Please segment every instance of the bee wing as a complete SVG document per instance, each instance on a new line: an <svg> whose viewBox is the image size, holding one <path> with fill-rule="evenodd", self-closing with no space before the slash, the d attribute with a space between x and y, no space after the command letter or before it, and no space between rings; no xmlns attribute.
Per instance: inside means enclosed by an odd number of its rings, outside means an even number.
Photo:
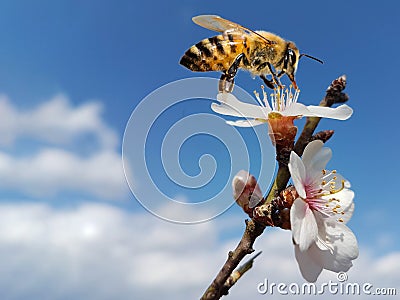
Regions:
<svg viewBox="0 0 400 300"><path fill-rule="evenodd" d="M192 18L193 22L198 25L205 28L215 31L225 33L238 33L242 35L245 34L254 34L260 38L264 42L268 44L272 44L276 43L267 39L258 33L254 31L236 23L225 19L219 16L215 15L200 15Z"/></svg>
<svg viewBox="0 0 400 300"><path fill-rule="evenodd" d="M228 20L224 19L219 16L215 15L200 15L192 18L193 22L198 25L211 30L219 32L232 31L240 31L244 29L241 25L235 23Z"/></svg>

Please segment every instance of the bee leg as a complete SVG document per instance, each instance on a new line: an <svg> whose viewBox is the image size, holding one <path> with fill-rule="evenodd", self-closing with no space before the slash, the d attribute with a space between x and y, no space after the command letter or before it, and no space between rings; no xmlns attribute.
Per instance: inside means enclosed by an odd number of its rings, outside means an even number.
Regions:
<svg viewBox="0 0 400 300"><path fill-rule="evenodd" d="M236 75L240 65L240 63L244 55L245 54L241 53L235 59L232 64L227 71L226 71L221 75L219 83L219 92L226 93L231 93L234 87L234 78Z"/></svg>
<svg viewBox="0 0 400 300"><path fill-rule="evenodd" d="M222 93L231 93L233 89L234 85L234 77L229 77L227 74L223 73L220 78L219 83L219 92Z"/></svg>
<svg viewBox="0 0 400 300"><path fill-rule="evenodd" d="M275 88L274 83L274 81L272 80L267 79L265 76L266 75L260 75L259 77L261 78L268 88L273 89Z"/></svg>
<svg viewBox="0 0 400 300"><path fill-rule="evenodd" d="M277 85L281 88L283 87L278 77L273 70L271 65L268 61L267 65L271 74L272 74L272 79L276 85Z"/></svg>
<svg viewBox="0 0 400 300"><path fill-rule="evenodd" d="M291 81L293 86L297 91L298 88L296 82L294 79L294 76L292 75L287 74L287 75ZM285 74L285 71L281 70L283 71L280 71L277 75L278 78L282 77L281 76Z"/></svg>

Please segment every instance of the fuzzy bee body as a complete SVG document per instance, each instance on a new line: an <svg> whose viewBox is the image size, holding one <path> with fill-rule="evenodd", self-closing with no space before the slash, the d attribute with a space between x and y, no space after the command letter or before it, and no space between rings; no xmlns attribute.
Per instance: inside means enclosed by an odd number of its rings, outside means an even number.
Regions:
<svg viewBox="0 0 400 300"><path fill-rule="evenodd" d="M225 39L223 35L219 35L209 38L207 38L194 45L188 49L180 60L180 64L193 71L201 72L210 71L227 71L237 56L249 47L242 41L234 41L232 35L228 35L228 39Z"/></svg>
<svg viewBox="0 0 400 300"><path fill-rule="evenodd" d="M267 75L272 74L267 66L267 62L271 63L277 71L281 71L283 66L283 59L285 48L279 45L285 41L281 38L268 32L262 31L256 31L261 35L271 40L275 40L277 43L267 48L257 41L258 36L255 38L250 35L242 37L238 40L233 34L219 35L209 38L204 39L191 47L187 50L181 59L180 64L193 71L199 72L214 71L227 71L239 54L243 53L244 55L240 63L239 67L248 71L254 76ZM293 48L295 47L293 43L288 41L288 47L290 43Z"/></svg>
<svg viewBox="0 0 400 300"><path fill-rule="evenodd" d="M286 40L272 33L264 31L253 31L233 22L229 21L218 16L208 15L202 15L193 18L193 21L200 26L223 33L219 35L204 39L191 47L187 50L180 60L180 64L191 70L196 72L217 71L222 71L221 81L225 81L220 87L220 92L222 87L222 92L230 92L233 88L234 77L239 68L249 71L254 76L260 76L269 87L273 87L273 84L279 84L279 78L286 73L296 89L297 87L294 76L297 69L298 61L301 56L298 49L294 43ZM265 75L272 75L272 80L266 79Z"/></svg>

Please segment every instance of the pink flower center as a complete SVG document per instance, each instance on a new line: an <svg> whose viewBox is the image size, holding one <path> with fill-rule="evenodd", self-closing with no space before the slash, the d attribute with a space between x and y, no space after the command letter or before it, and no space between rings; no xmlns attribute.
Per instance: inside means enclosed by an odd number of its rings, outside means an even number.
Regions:
<svg viewBox="0 0 400 300"><path fill-rule="evenodd" d="M306 199L304 199L311 209L319 212L328 217L339 214L343 216L344 212L341 208L340 199L333 197L336 193L342 191L345 187L344 180L341 180L341 187L337 189L337 180L336 171L327 172L327 170L322 170L321 176L312 182L306 182L305 187ZM338 222L343 222L343 218L338 218ZM325 196L332 196L328 198Z"/></svg>

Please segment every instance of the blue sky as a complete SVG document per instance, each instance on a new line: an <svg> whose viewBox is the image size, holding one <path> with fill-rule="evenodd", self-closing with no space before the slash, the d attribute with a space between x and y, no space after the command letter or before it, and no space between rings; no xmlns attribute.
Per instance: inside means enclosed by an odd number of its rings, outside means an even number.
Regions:
<svg viewBox="0 0 400 300"><path fill-rule="evenodd" d="M217 14L253 29L268 30L296 43L301 50L324 60L324 66L307 59L301 60L296 79L301 89L300 101L306 104L318 104L330 82L340 75L347 74L349 103L355 113L349 121L322 120L319 129L334 129L336 133L328 145L334 151L330 166L349 179L356 193L356 211L350 223L360 243L360 263L354 267L354 279L381 282L379 276L398 276L399 272L389 268L400 264L400 244L396 238L399 219L394 213L400 209L396 192L399 164L397 153L400 146L397 119L400 103L397 98L399 31L398 5L391 1L382 2L364 1L362 5L340 0L333 3L287 1L283 3L259 1L244 4L238 1L199 2L185 1L132 2L128 1L1 1L0 6L0 177L1 254L8 262L6 272L0 272L0 287L6 299L26 299L30 294L33 298L66 299L72 296L88 299L127 298L153 299L160 293L173 300L176 294L192 297L199 296L224 259L227 250L233 246L241 234L244 216L236 206L212 222L200 225L186 226L167 223L148 213L131 195L123 177L121 162L122 137L131 113L148 94L170 82L199 75L218 78L218 73L195 74L179 65L179 59L189 46L214 33L192 23L191 17L200 14ZM198 159L209 152L219 164L214 182L203 190L180 189L167 178L160 164L160 142L168 127L184 117L201 113L212 114L208 101L189 101L168 111L152 129L149 144L149 166L155 181L166 195L188 201L218 194L220 184L227 182L229 165L224 157L227 151L219 141L203 135L188 140L182 147L179 158L184 171L193 176L199 173ZM290 280L300 280L287 233L272 231L270 236L262 237L259 250L271 249L291 256ZM276 273L276 278L287 278L266 259L242 286L255 293L254 282L263 279L267 271ZM259 171L258 145L251 130L245 129L238 132L246 140L254 165L252 171ZM235 83L250 93L262 83L240 71ZM169 288L153 289L166 278L176 278ZM148 270L168 260L158 277ZM12 276L22 276L27 281L23 288L18 288ZM198 268L198 274L189 278L178 274ZM381 275L370 279L361 275L370 269ZM173 215L197 213L166 208ZM269 243L276 233L281 248ZM96 294L92 287L104 285L109 287ZM202 130L202 122L191 125L193 130ZM44 285L50 279L55 288L50 291ZM165 155L178 155L173 151L167 151ZM276 261L285 260L277 254ZM391 285L400 286L398 280Z"/></svg>

